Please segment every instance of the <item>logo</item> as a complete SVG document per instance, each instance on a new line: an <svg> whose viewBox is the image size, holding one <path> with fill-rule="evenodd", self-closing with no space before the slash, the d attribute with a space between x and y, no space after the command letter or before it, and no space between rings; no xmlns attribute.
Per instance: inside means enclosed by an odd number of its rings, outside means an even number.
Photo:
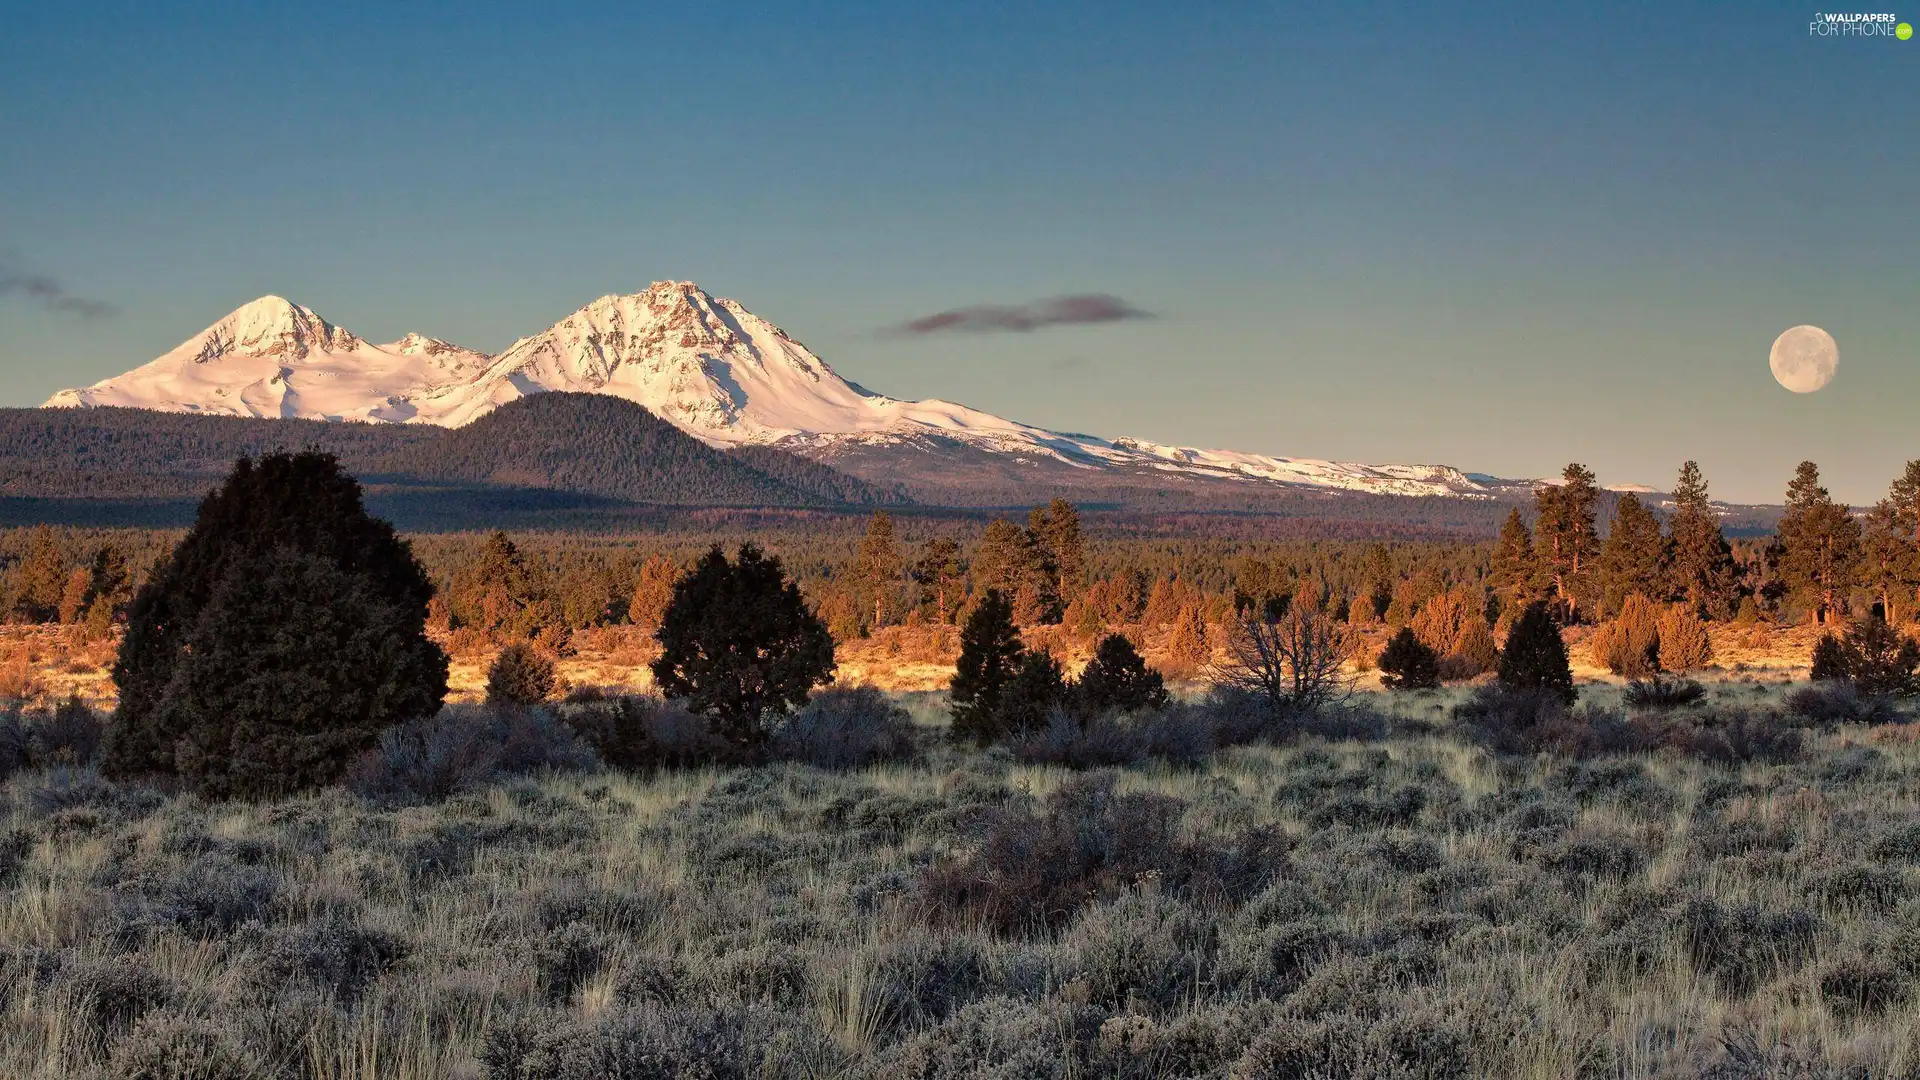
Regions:
<svg viewBox="0 0 1920 1080"><path fill-rule="evenodd" d="M1828 38L1892 38L1903 41L1912 38L1913 30L1909 23L1899 22L1893 13L1870 13L1816 12L1808 27L1809 36Z"/></svg>

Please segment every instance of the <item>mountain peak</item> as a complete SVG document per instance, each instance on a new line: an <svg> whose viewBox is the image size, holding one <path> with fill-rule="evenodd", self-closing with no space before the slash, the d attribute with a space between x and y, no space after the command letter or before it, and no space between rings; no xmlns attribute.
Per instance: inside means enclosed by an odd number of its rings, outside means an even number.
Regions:
<svg viewBox="0 0 1920 1080"><path fill-rule="evenodd" d="M193 362L206 363L234 353L302 360L315 351L351 351L361 343L356 336L329 323L314 311L277 295L269 294L243 305L186 344L201 343Z"/></svg>

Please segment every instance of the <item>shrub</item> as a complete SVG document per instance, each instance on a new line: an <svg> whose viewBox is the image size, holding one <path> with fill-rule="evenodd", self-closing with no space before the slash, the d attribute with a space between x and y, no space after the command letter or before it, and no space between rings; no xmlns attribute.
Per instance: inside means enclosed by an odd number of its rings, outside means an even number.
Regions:
<svg viewBox="0 0 1920 1080"><path fill-rule="evenodd" d="M1713 659L1711 640L1707 626L1690 607L1676 603L1660 615L1658 627L1659 653L1659 666L1665 670L1675 672L1695 670L1706 667Z"/></svg>
<svg viewBox="0 0 1920 1080"><path fill-rule="evenodd" d="M0 782L28 764L28 733L22 721L21 710L17 705L0 711Z"/></svg>
<svg viewBox="0 0 1920 1080"><path fill-rule="evenodd" d="M636 772L661 768L688 767L720 762L747 760L742 751L716 733L707 719L687 711L682 704L645 696L629 695L560 705L559 714L611 767Z"/></svg>
<svg viewBox="0 0 1920 1080"><path fill-rule="evenodd" d="M1562 695L1551 690L1529 689L1512 689L1502 683L1479 688L1453 708L1453 720L1477 740L1500 752L1531 752L1534 746L1532 732L1564 720L1567 714L1567 703Z"/></svg>
<svg viewBox="0 0 1920 1080"><path fill-rule="evenodd" d="M1467 620L1453 644L1451 652L1442 659L1442 676L1467 680L1497 669L1499 652L1491 627L1484 616L1477 614Z"/></svg>
<svg viewBox="0 0 1920 1080"><path fill-rule="evenodd" d="M1564 640L1545 603L1535 602L1529 606L1513 626L1501 655L1498 676L1500 685L1510 690L1547 693L1558 697L1570 707L1577 698Z"/></svg>
<svg viewBox="0 0 1920 1080"><path fill-rule="evenodd" d="M432 583L392 526L365 513L359 486L327 453L299 452L240 459L223 483L202 502L194 526L135 595L113 672L120 699L106 740L104 766L112 776L184 772L210 791L281 791L331 781L383 727L437 711L446 689L446 658L423 633Z"/></svg>
<svg viewBox="0 0 1920 1080"><path fill-rule="evenodd" d="M1839 643L1844 671L1865 695L1892 696L1906 697L1920 695L1920 642L1900 634L1882 619L1872 617L1853 623Z"/></svg>
<svg viewBox="0 0 1920 1080"><path fill-rule="evenodd" d="M1900 715L1886 699L1862 693L1857 683L1850 679L1830 679L1815 682L1788 692L1784 700L1788 712L1809 727L1828 728L1845 723L1870 724L1890 723L1900 719Z"/></svg>
<svg viewBox="0 0 1920 1080"><path fill-rule="evenodd" d="M764 555L755 545L744 544L731 563L716 544L678 583L657 633L663 652L650 666L657 684L667 696L685 699L694 712L712 717L720 734L741 749L756 749L765 741L767 718L804 704L813 688L829 681L835 668L833 641L825 626L807 605L797 585L788 580L779 558Z"/></svg>
<svg viewBox="0 0 1920 1080"><path fill-rule="evenodd" d="M1439 659L1434 650L1422 642L1411 628L1403 627L1390 640L1380 655L1378 665L1382 675L1382 683L1388 690L1416 690L1437 688L1440 684Z"/></svg>
<svg viewBox="0 0 1920 1080"><path fill-rule="evenodd" d="M599 761L591 748L573 730L542 709L447 707L435 716L409 722L383 732L377 745L359 757L345 779L350 789L367 798L407 800L442 798L501 777L547 771L571 772L592 769Z"/></svg>
<svg viewBox="0 0 1920 1080"><path fill-rule="evenodd" d="M524 642L513 642L502 649L488 669L486 700L489 705L532 705L544 701L553 691L555 680L554 662Z"/></svg>
<svg viewBox="0 0 1920 1080"><path fill-rule="evenodd" d="M1111 712L1130 712L1163 708L1169 700L1162 675L1148 667L1130 639L1120 634L1110 634L1101 640L1092 659L1080 675L1074 686L1077 707L1085 714L1096 715Z"/></svg>
<svg viewBox="0 0 1920 1080"><path fill-rule="evenodd" d="M27 755L35 767L70 766L87 766L95 764L105 731L104 719L75 694L49 711L42 710L26 714Z"/></svg>
<svg viewBox="0 0 1920 1080"><path fill-rule="evenodd" d="M1663 658L1660 634L1660 615L1652 603L1639 593L1631 593L1626 597L1618 617L1598 629L1591 639L1590 648L1595 659L1615 674L1635 679L1648 677L1660 670Z"/></svg>
<svg viewBox="0 0 1920 1080"><path fill-rule="evenodd" d="M799 762L828 769L858 768L879 762L901 760L911 756L915 747L912 718L875 687L829 689L814 696L810 702L774 730L769 749L775 759Z"/></svg>
<svg viewBox="0 0 1920 1080"><path fill-rule="evenodd" d="M1632 708L1662 710L1681 707L1701 701L1706 695L1706 690L1700 683L1691 680L1663 678L1657 675L1652 678L1630 682L1624 693L1625 702Z"/></svg>

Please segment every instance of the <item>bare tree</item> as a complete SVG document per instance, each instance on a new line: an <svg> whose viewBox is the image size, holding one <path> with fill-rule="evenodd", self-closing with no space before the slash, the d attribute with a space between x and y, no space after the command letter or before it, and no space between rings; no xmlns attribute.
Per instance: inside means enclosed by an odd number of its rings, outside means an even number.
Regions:
<svg viewBox="0 0 1920 1080"><path fill-rule="evenodd" d="M1358 676L1346 670L1346 662L1354 651L1354 640L1348 628L1320 612L1295 603L1283 613L1268 613L1254 610L1243 613L1229 635L1227 660L1215 669L1215 677L1221 683L1263 696L1272 707L1314 711L1352 695Z"/></svg>

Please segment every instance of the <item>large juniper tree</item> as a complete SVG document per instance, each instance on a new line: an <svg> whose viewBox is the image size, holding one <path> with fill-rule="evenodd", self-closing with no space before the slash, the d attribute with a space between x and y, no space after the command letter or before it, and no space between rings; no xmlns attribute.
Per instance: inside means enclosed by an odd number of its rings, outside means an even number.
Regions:
<svg viewBox="0 0 1920 1080"><path fill-rule="evenodd" d="M202 789L215 794L269 793L317 784L339 775L352 751L371 742L381 727L437 711L446 689L446 658L423 632L432 583L390 524L366 514L359 486L328 453L276 453L238 461L225 482L203 500L195 524L134 597L113 674L120 696L105 750L104 769L114 776L185 773Z"/></svg>
<svg viewBox="0 0 1920 1080"><path fill-rule="evenodd" d="M732 562L716 544L678 583L656 634L663 652L650 666L657 685L669 696L685 699L692 710L713 717L725 738L744 749L755 749L765 740L767 718L806 703L812 689L829 681L836 667L832 637L793 583L787 579L781 562L750 543L743 545Z"/></svg>
<svg viewBox="0 0 1920 1080"><path fill-rule="evenodd" d="M1002 698L1007 686L1017 672L1024 649L1013 616L1011 603L999 589L989 589L967 620L961 634L961 651L951 683L952 732L956 738L970 739L984 746L1004 733L1000 727Z"/></svg>

